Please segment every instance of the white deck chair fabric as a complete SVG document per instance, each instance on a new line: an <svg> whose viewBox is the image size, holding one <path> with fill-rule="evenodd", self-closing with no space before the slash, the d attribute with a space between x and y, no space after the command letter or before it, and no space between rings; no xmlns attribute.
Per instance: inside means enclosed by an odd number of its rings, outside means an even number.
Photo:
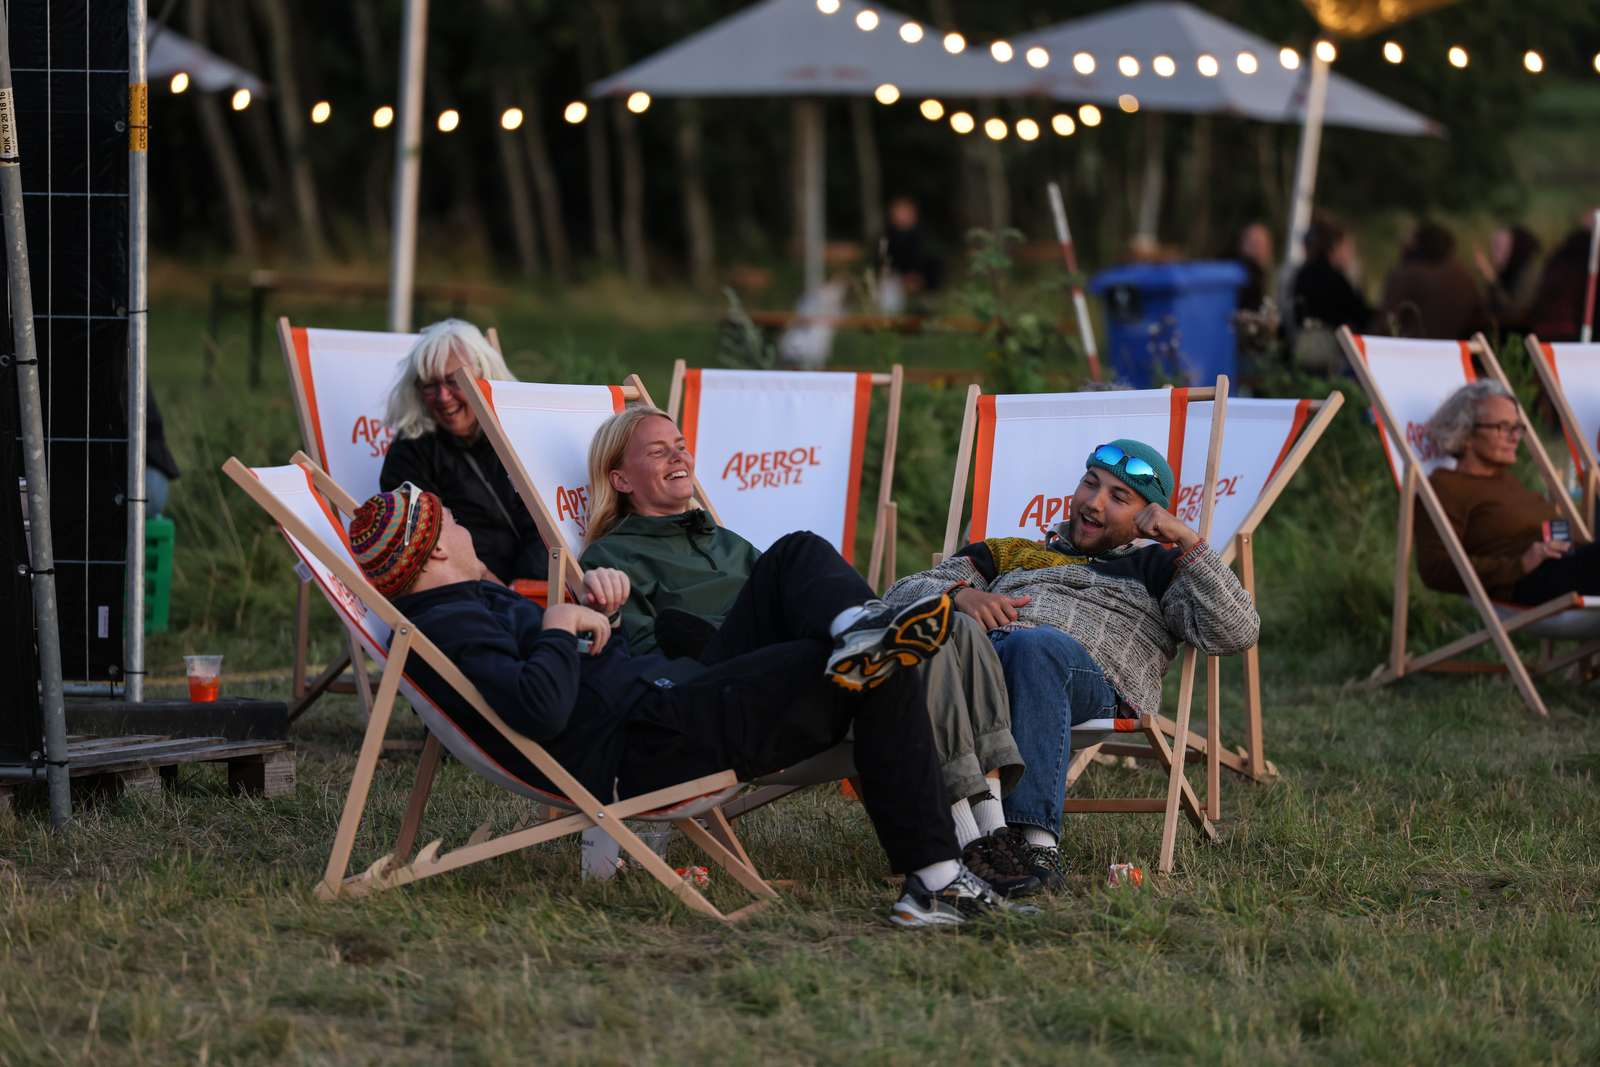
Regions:
<svg viewBox="0 0 1600 1067"><path fill-rule="evenodd" d="M587 462L588 448L598 429L611 415L624 409L624 395L621 386L552 384L479 380L479 387L539 495L545 503L567 546L578 551L586 540L590 495Z"/></svg>
<svg viewBox="0 0 1600 1067"><path fill-rule="evenodd" d="M1313 400L1229 398L1226 415L1227 425L1220 462L1210 541L1220 551L1232 541L1311 419ZM1172 508L1177 517L1191 528L1199 527L1202 479L1210 436L1213 402L1203 401L1190 405L1185 428L1182 468L1189 476L1179 482Z"/></svg>
<svg viewBox="0 0 1600 1067"><path fill-rule="evenodd" d="M703 485L723 524L763 551L783 535L797 529L809 530L828 540L847 561L853 561L863 464L873 383L869 373L752 371L687 369L683 378L682 429Z"/></svg>
<svg viewBox="0 0 1600 1067"><path fill-rule="evenodd" d="M1582 439L1581 443L1569 439L1568 444L1580 474L1586 474L1590 456L1600 453L1600 343L1540 343L1540 354L1553 373L1577 424L1576 429Z"/></svg>
<svg viewBox="0 0 1600 1067"><path fill-rule="evenodd" d="M500 787L524 797L560 807L570 807L564 798L530 783L486 751L463 730L449 713L425 694L407 674L401 682L401 692L431 732L452 755L471 770ZM275 499L320 535L321 548L356 566L344 527L324 498L315 489L309 473L301 467L292 465L268 468L252 468L252 472ZM308 548L285 530L285 538L351 632L380 668L386 663L391 629ZM637 818L682 818L692 812L707 810L731 796L735 790L728 790Z"/></svg>
<svg viewBox="0 0 1600 1067"><path fill-rule="evenodd" d="M361 500L378 491L380 470L394 434L384 425L385 405L403 361L416 342L418 335L294 327L288 331L293 351L291 367L301 405L302 428L308 451L337 482Z"/></svg>
<svg viewBox="0 0 1600 1067"><path fill-rule="evenodd" d="M968 542L1008 536L1040 540L1048 529L1065 518L1069 502L1083 471L1084 460L1096 446L1118 437L1141 440L1168 455L1176 484L1181 485L1188 402L1186 389L1017 395L982 395L978 397L972 516ZM1199 470L1204 471L1205 447L1201 445Z"/></svg>
<svg viewBox="0 0 1600 1067"><path fill-rule="evenodd" d="M1476 379L1470 342L1401 339L1354 335L1355 344L1397 421L1403 425L1408 440L1421 462L1424 477L1440 467L1453 467L1454 459L1442 453L1427 435L1424 425L1453 392ZM1377 420L1384 451L1398 487L1404 478L1403 455L1392 443L1381 418ZM1443 355L1448 348L1450 359Z"/></svg>
<svg viewBox="0 0 1600 1067"><path fill-rule="evenodd" d="M1534 637L1549 640L1592 640L1600 637L1600 596L1584 596L1582 607L1561 612L1549 618L1523 626L1518 632ZM1504 621L1528 609L1525 605L1511 605L1495 603L1496 614Z"/></svg>

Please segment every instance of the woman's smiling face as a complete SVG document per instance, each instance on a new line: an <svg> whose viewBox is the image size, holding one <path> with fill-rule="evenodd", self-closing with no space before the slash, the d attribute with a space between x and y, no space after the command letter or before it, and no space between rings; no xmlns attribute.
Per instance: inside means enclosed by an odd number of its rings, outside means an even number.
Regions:
<svg viewBox="0 0 1600 1067"><path fill-rule="evenodd" d="M465 438L473 435L477 429L477 420L464 398L457 392L451 378L457 370L468 368L466 361L457 352L452 352L439 380L418 383L418 388L424 402L433 418L441 430L459 438Z"/></svg>
<svg viewBox="0 0 1600 1067"><path fill-rule="evenodd" d="M694 494L693 484L694 460L682 434L674 423L663 415L643 419L635 428L619 465L609 473L611 485L617 492L628 496L631 509L638 514L649 516L680 514L688 510Z"/></svg>

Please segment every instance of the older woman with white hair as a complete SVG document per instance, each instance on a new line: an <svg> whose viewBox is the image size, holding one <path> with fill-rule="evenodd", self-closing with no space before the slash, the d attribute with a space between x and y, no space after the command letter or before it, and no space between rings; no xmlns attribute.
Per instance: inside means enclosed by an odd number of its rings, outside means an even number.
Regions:
<svg viewBox="0 0 1600 1067"><path fill-rule="evenodd" d="M1455 458L1454 468L1439 468L1429 478L1475 570L1491 597L1520 604L1537 604L1569 592L1600 596L1600 552L1593 543L1576 546L1549 525L1561 518L1555 504L1525 487L1513 472L1524 427L1515 397L1500 383L1483 379L1461 387L1444 402L1425 427L1430 440L1443 453ZM1437 531L1426 520L1417 525L1418 569L1425 584L1440 591L1465 593L1464 586Z"/></svg>
<svg viewBox="0 0 1600 1067"><path fill-rule="evenodd" d="M406 481L438 495L458 523L470 531L477 556L501 582L510 584L519 579L544 580L547 574L547 553L533 522L472 411L451 380L456 370L465 368L476 379L515 380L502 357L474 324L449 318L424 328L407 357L389 397L385 419L396 434L380 473L380 489L390 492Z"/></svg>

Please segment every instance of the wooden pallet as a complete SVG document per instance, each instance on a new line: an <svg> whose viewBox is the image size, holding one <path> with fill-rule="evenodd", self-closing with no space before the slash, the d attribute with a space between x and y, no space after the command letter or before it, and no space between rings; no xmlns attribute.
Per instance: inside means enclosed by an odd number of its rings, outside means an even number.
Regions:
<svg viewBox="0 0 1600 1067"><path fill-rule="evenodd" d="M71 779L82 787L112 793L157 791L164 782L175 782L179 765L204 762L225 762L232 791L274 797L292 793L295 782L293 744L282 740L230 740L220 737L168 737L144 734L112 737L68 736L68 762ZM36 784L31 781L0 781L0 813L10 808L15 790ZM42 783L45 775L41 770L37 783Z"/></svg>

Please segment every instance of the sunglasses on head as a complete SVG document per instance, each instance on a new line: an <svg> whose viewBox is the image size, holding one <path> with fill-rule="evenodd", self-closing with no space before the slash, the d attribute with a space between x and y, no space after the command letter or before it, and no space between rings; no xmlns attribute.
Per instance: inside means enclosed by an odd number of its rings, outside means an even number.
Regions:
<svg viewBox="0 0 1600 1067"><path fill-rule="evenodd" d="M423 491L407 480L396 489L396 494L405 494L407 498L406 515L403 544L408 547L411 541L419 514Z"/></svg>
<svg viewBox="0 0 1600 1067"><path fill-rule="evenodd" d="M1147 484L1157 483L1160 477L1149 462L1139 457L1129 455L1116 445L1107 443L1096 447L1091 454L1090 459L1102 463L1111 468L1117 468L1120 463L1123 478Z"/></svg>

